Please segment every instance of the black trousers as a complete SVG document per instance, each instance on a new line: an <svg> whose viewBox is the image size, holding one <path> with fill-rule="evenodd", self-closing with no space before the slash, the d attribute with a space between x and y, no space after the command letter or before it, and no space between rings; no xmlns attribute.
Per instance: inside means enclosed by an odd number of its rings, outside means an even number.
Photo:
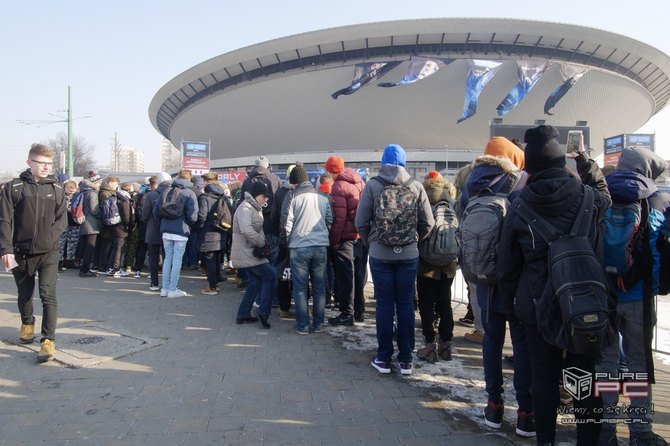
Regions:
<svg viewBox="0 0 670 446"><path fill-rule="evenodd" d="M365 309L364 288L366 280L367 268L367 251L360 240L343 240L339 244L333 251L333 264L335 272L336 292L336 298L339 302L339 309L341 313L347 316L352 316L356 313L364 313Z"/></svg>
<svg viewBox="0 0 670 446"><path fill-rule="evenodd" d="M422 326L422 330L426 343L435 343L435 332L433 326L435 314L439 314L439 323L438 330L441 341L452 341L454 325L451 303L451 286L454 278L447 278L445 274L441 274L441 278L437 280L421 276L417 276L417 285L419 309Z"/></svg>
<svg viewBox="0 0 670 446"><path fill-rule="evenodd" d="M149 260L150 280L152 286L158 286L159 284L158 280L159 264L159 258L162 246L163 245L152 244L148 245Z"/></svg>
<svg viewBox="0 0 670 446"><path fill-rule="evenodd" d="M89 272L91 264L94 258L97 265L96 249L96 245L98 240L98 234L89 234L81 236L80 243L82 247L82 262L81 266L80 271L84 273Z"/></svg>
<svg viewBox="0 0 670 446"><path fill-rule="evenodd" d="M36 269L39 276L38 281L39 296L42 303L42 323L41 332L43 339L55 340L55 331L57 323L57 306L56 285L58 274L58 270L59 252L56 250L45 256ZM33 297L36 277L34 273L30 275L23 269L19 266L14 268L12 271L18 290L18 307L21 317L22 324L33 325L35 321L33 313Z"/></svg>
<svg viewBox="0 0 670 446"><path fill-rule="evenodd" d="M209 252L201 253L205 261L207 277L210 289L216 289L218 282L218 278L220 273L221 257L221 251L211 251Z"/></svg>

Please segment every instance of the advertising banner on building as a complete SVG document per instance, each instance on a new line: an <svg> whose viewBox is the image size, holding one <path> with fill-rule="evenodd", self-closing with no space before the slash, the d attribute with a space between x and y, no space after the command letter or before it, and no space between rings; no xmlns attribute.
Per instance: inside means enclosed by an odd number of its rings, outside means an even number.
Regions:
<svg viewBox="0 0 670 446"><path fill-rule="evenodd" d="M497 61L479 60L475 59L467 61L470 66L468 76L466 83L466 90L465 99L462 117L456 122L459 123L476 114L478 97L487 83L496 73L503 63Z"/></svg>
<svg viewBox="0 0 670 446"><path fill-rule="evenodd" d="M339 90L330 95L335 100L341 95L348 95L352 94L362 87L378 79L401 63L400 61L393 61L391 62L381 62L356 64L355 68L354 77L351 86Z"/></svg>
<svg viewBox="0 0 670 446"><path fill-rule="evenodd" d="M624 135L620 135L604 139L604 165L616 165L623 149L623 145Z"/></svg>
<svg viewBox="0 0 670 446"><path fill-rule="evenodd" d="M655 151L654 142L654 134L626 134L626 142L625 147L636 147L643 148L647 149L651 151Z"/></svg>
<svg viewBox="0 0 670 446"><path fill-rule="evenodd" d="M246 177L246 172L242 171L237 172L217 172L217 176L219 180L226 180L227 184L231 184L235 182L243 182Z"/></svg>
<svg viewBox="0 0 670 446"><path fill-rule="evenodd" d="M209 143L191 142L182 142L182 154L183 152L182 165L183 168L191 171L193 175L201 175L209 171L210 149Z"/></svg>
<svg viewBox="0 0 670 446"><path fill-rule="evenodd" d="M517 61L518 75L518 82L509 93L497 107L498 116L502 116L518 105L541 77L549 65L545 63L530 61Z"/></svg>
<svg viewBox="0 0 670 446"><path fill-rule="evenodd" d="M393 87L413 83L425 78L435 73L442 67L444 67L454 61L454 59L431 58L419 56L412 56L410 67L402 80L397 82L379 83L378 86L383 87Z"/></svg>

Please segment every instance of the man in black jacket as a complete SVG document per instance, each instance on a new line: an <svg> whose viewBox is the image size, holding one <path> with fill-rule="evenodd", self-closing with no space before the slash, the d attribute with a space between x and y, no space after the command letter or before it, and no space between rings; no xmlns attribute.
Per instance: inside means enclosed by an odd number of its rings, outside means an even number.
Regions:
<svg viewBox="0 0 670 446"><path fill-rule="evenodd" d="M56 290L59 238L67 226L66 210L67 206L64 191L53 175L49 175L53 165L54 153L47 145L33 144L29 152L27 163L30 168L21 174L20 177L0 186L0 255L6 270L11 269L18 289L18 305L22 321L19 342L26 344L34 342L34 322L32 299L35 283L35 276L39 273L39 293L43 308L41 349L37 358L39 362L45 362L53 359L55 351L55 330L57 322L57 307Z"/></svg>

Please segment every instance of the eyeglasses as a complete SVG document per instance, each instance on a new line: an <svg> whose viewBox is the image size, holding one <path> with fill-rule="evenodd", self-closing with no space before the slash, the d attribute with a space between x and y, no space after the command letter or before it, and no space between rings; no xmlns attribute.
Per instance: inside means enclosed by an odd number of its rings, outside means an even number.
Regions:
<svg viewBox="0 0 670 446"><path fill-rule="evenodd" d="M33 160L31 159L30 161L37 164L40 167L47 167L51 168L52 167L54 163L52 162L44 162Z"/></svg>

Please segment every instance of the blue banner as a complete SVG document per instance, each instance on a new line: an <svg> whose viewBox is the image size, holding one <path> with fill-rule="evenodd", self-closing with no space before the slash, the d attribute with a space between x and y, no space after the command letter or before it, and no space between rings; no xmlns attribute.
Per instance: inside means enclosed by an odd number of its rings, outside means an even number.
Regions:
<svg viewBox="0 0 670 446"><path fill-rule="evenodd" d="M425 78L433 74L443 67L451 63L455 59L449 59L431 58L420 56L411 56L411 63L406 74L402 80L398 82L380 83L377 86L384 87L392 87L412 83Z"/></svg>
<svg viewBox="0 0 670 446"><path fill-rule="evenodd" d="M547 63L542 63L527 61L517 61L518 73L519 80L517 84L509 93L497 107L498 115L502 116L518 105L541 77L547 67Z"/></svg>
<svg viewBox="0 0 670 446"><path fill-rule="evenodd" d="M550 111L576 83L588 70L587 68L570 65L562 65L560 69L560 73L563 80L563 84L553 91L547 99L544 106L544 113L548 115L553 115Z"/></svg>
<svg viewBox="0 0 670 446"><path fill-rule="evenodd" d="M466 84L466 90L464 107L462 117L456 122L459 123L472 116L476 113L478 97L485 86L501 66L502 62L479 60L469 60L470 67Z"/></svg>
<svg viewBox="0 0 670 446"><path fill-rule="evenodd" d="M341 95L348 95L352 94L362 87L380 78L389 71L401 63L400 61L396 61L392 62L382 62L370 63L356 64L354 76L351 86L342 89L331 94L332 99L336 99Z"/></svg>

